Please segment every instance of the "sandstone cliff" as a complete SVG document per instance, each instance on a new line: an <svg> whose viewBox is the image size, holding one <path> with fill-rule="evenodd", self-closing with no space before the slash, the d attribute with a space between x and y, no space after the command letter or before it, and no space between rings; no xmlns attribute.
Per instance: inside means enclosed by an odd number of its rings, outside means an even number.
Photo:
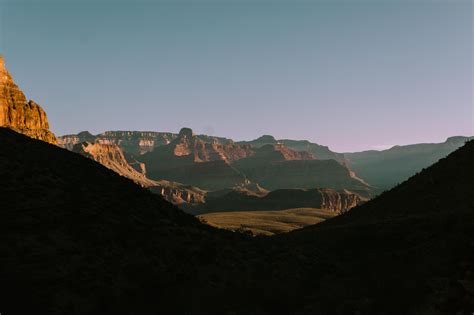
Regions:
<svg viewBox="0 0 474 315"><path fill-rule="evenodd" d="M72 151L83 155L94 160L121 175L130 179L144 187L154 186L156 183L146 177L143 173L139 172L131 166L128 163L121 149L117 145L85 142L74 145Z"/></svg>
<svg viewBox="0 0 474 315"><path fill-rule="evenodd" d="M27 100L24 94L14 82L11 75L6 68L3 57L0 55L0 126L7 127L33 138L56 144L56 137L49 129L48 119L44 110L37 104L33 101Z"/></svg>
<svg viewBox="0 0 474 315"><path fill-rule="evenodd" d="M253 152L252 148L248 145L238 145L230 141L223 144L216 140L207 143L198 136L196 136L190 128L182 128L176 139L168 146L163 148L159 148L155 151L165 152L175 157L187 157L190 161L197 162L205 162L222 160L224 161L231 162L246 157L251 156Z"/></svg>
<svg viewBox="0 0 474 315"><path fill-rule="evenodd" d="M183 185L178 183L162 180L152 180L146 177L146 169L144 164L135 160L132 156L125 154L118 145L86 142L75 144L71 151L78 153L95 161L142 186L150 189L151 191L160 195L166 200L175 204L180 204L187 203L192 204L204 202L205 192L197 188Z"/></svg>

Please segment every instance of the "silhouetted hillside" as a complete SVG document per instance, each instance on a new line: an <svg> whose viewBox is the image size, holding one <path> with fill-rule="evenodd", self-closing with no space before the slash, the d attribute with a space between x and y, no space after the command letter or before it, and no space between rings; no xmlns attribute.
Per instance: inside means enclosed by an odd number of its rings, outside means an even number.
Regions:
<svg viewBox="0 0 474 315"><path fill-rule="evenodd" d="M474 309L474 141L470 141L462 148L388 192L338 217L287 235L282 235L280 241L298 244L301 254L310 253L316 248L325 252L324 260L329 261L331 271L323 276L324 280L311 296L325 302L316 302L322 310L332 304L336 305L345 312L357 309L378 314L391 305L391 312L402 314L408 309L417 314L470 314Z"/></svg>
<svg viewBox="0 0 474 315"><path fill-rule="evenodd" d="M43 313L58 314L111 313L146 313L145 310L178 310L200 309L199 294L189 295L192 291L206 288L223 287L222 282L229 272L240 272L233 266L241 259L238 251L230 254L245 239L242 235L222 232L201 224L193 216L185 214L158 196L97 163L72 152L24 136L0 127L0 280L4 293L0 294L0 308L2 313L13 314ZM218 266L218 261L225 265L225 269Z"/></svg>
<svg viewBox="0 0 474 315"><path fill-rule="evenodd" d="M153 194L91 160L57 147L16 133L7 129L0 129L0 278L3 292L0 296L1 312L7 314L154 314L173 313L274 314L279 313L326 314L469 314L473 311L474 255L474 141L393 190L341 216L312 227L270 238L251 238L241 234L222 231L204 225Z"/></svg>

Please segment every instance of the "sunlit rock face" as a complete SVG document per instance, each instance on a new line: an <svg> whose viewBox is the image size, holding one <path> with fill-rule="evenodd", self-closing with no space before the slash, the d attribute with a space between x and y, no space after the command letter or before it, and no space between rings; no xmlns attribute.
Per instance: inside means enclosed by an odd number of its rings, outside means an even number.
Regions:
<svg viewBox="0 0 474 315"><path fill-rule="evenodd" d="M155 182L147 178L143 173L138 171L128 163L121 149L117 145L111 144L107 144L84 142L83 143L77 144L73 147L72 151L80 154L94 160L121 175L130 179L144 187L154 186Z"/></svg>
<svg viewBox="0 0 474 315"><path fill-rule="evenodd" d="M165 179L171 181L175 181L209 190L214 190L227 188L246 183L245 176L232 167L231 163L236 160L252 155L254 150L248 145L239 145L235 144L230 141L220 141L218 138L212 139L212 142L206 142L194 134L190 128L183 128L174 140L168 145L155 148L152 152L147 153L140 157L140 160L146 164L148 173L150 178L159 179Z"/></svg>
<svg viewBox="0 0 474 315"><path fill-rule="evenodd" d="M0 55L0 126L9 128L33 138L56 144L57 142L55 135L49 129L49 123L45 111L37 104L31 100L27 100L24 94L14 82L11 75L6 68L4 60Z"/></svg>

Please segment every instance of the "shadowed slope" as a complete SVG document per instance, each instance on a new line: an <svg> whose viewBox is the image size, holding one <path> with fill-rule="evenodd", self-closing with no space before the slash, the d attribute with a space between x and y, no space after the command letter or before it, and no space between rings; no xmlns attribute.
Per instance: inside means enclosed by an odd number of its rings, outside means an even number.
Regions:
<svg viewBox="0 0 474 315"><path fill-rule="evenodd" d="M129 164L125 157L123 152L118 145L112 144L104 144L87 142L84 142L74 145L72 152L78 153L95 161L123 176L130 179L136 183L144 187L156 186L158 182L148 179L143 173L138 171Z"/></svg>
<svg viewBox="0 0 474 315"><path fill-rule="evenodd" d="M199 223L197 219L182 212L161 198L93 161L55 146L31 139L7 129L0 128L0 281L7 292L0 295L1 312L26 314L31 312L55 314L114 313L147 313L147 309L164 310L174 307L176 311L191 308L199 309L199 301L207 292L205 288L222 287L222 280L208 281L213 278L222 279L232 268L216 249L233 249L243 241L242 235L218 231ZM238 262L240 253L229 254L234 264ZM202 293L189 297L189 292L200 287ZM178 303L186 297L188 304ZM221 262L226 268L219 267L217 261ZM233 246L225 245L232 241Z"/></svg>
<svg viewBox="0 0 474 315"><path fill-rule="evenodd" d="M393 313L405 313L409 310L418 314L468 314L474 310L474 140L390 191L338 217L287 235L281 235L280 242L298 244L301 253L309 253L316 247L323 251L331 269L318 289L313 291L312 296L320 299L312 307L325 310L329 305L337 305L342 313L358 310L370 313L380 313L390 305ZM346 299L341 304L341 295Z"/></svg>
<svg viewBox="0 0 474 315"><path fill-rule="evenodd" d="M342 216L312 227L271 238L250 239L238 234L218 230L202 225L194 218L181 212L165 201L95 162L52 145L0 128L0 280L4 292L0 296L0 304L5 314L81 314L92 313L111 314L211 313L258 314L292 313L321 314L468 314L473 311L474 251L474 214L473 203L474 141L395 189Z"/></svg>

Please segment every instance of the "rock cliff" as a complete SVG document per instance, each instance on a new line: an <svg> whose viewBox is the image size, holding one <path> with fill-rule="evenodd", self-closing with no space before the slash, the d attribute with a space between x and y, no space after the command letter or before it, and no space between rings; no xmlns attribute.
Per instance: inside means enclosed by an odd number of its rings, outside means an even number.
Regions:
<svg viewBox="0 0 474 315"><path fill-rule="evenodd" d="M168 145L155 148L152 152L147 153L140 157L140 160L146 164L148 173L150 178L163 179L181 182L185 184L196 186L206 189L213 190L226 188L245 183L245 176L230 165L231 162L244 157L251 156L254 152L250 146L242 146L229 142L222 144L217 141L209 143L202 140L197 136L193 134L192 130L188 128L183 128L175 140Z"/></svg>
<svg viewBox="0 0 474 315"><path fill-rule="evenodd" d="M196 187L190 186L186 186L178 183L162 180L156 182L156 184L150 188L151 191L160 195L164 197L168 201L174 204L182 206L192 206L192 205L204 203L205 201L206 192Z"/></svg>
<svg viewBox="0 0 474 315"><path fill-rule="evenodd" d="M175 204L189 203L191 205L204 202L205 192L197 188L183 185L179 183L162 180L152 180L146 177L146 169L144 164L135 160L130 154L125 154L119 146L114 144L109 144L85 142L74 145L71 150L95 161L142 186L150 189L151 191L160 195L166 200Z"/></svg>
<svg viewBox="0 0 474 315"><path fill-rule="evenodd" d="M55 144L57 141L55 136L49 129L49 123L45 111L37 104L31 100L27 100L24 94L14 82L12 77L6 68L3 57L0 55L0 126L7 127L35 139L41 140Z"/></svg>
<svg viewBox="0 0 474 315"><path fill-rule="evenodd" d="M146 177L143 173L138 171L128 163L121 149L117 145L111 144L104 144L98 143L84 142L75 145L72 150L73 151L89 158L103 165L121 175L130 179L144 187L154 186L156 183Z"/></svg>

